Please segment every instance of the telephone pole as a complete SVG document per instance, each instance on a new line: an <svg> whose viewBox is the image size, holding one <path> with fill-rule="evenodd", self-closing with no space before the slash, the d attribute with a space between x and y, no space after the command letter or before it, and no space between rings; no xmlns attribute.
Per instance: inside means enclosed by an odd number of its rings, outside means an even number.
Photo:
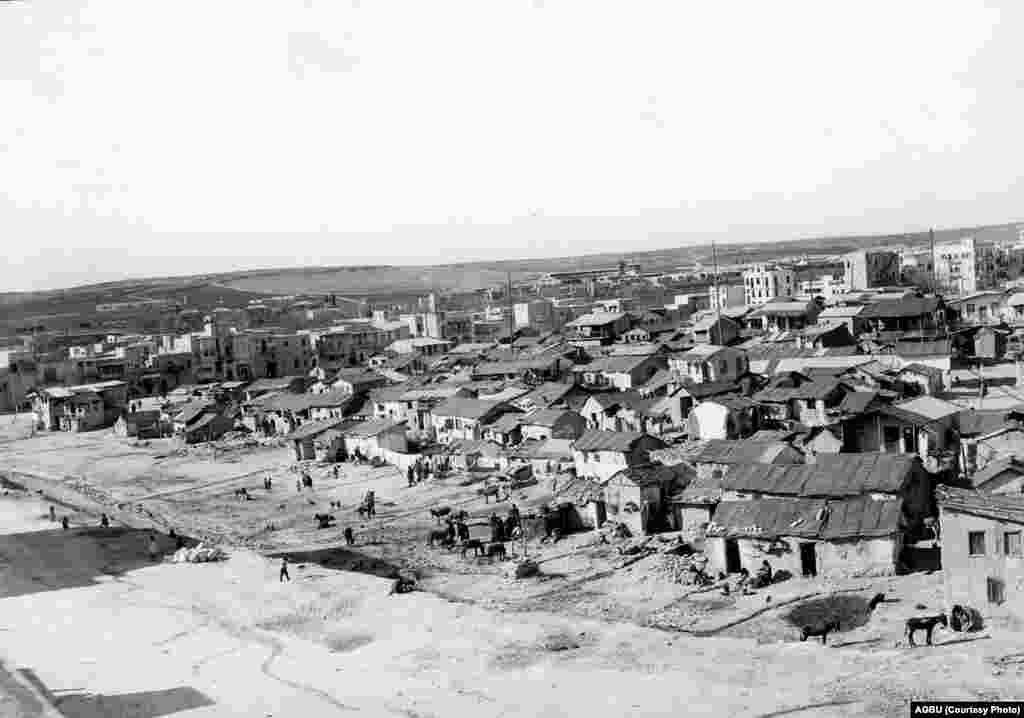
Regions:
<svg viewBox="0 0 1024 718"><path fill-rule="evenodd" d="M935 254L934 229L929 229L929 237L931 257L931 273L932 289L933 293L938 294L938 288L936 276L936 266L937 264Z"/></svg>
<svg viewBox="0 0 1024 718"><path fill-rule="evenodd" d="M715 343L721 344L722 333L721 322L721 297L718 290L718 272L717 253L715 241L712 238L711 246L712 250L713 272L713 294L716 306L717 314L716 323L718 330L719 341ZM714 343L714 330L710 334L712 342Z"/></svg>
<svg viewBox="0 0 1024 718"><path fill-rule="evenodd" d="M512 348L514 328L513 303L512 300L512 291L511 272L508 270L506 281L506 305L507 321L509 340L509 348Z"/></svg>

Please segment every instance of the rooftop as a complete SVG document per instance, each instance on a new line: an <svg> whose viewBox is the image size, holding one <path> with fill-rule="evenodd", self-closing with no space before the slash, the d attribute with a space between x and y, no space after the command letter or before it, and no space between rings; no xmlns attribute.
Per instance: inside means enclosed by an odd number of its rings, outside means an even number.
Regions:
<svg viewBox="0 0 1024 718"><path fill-rule="evenodd" d="M640 432L617 432L594 430L589 430L574 442L573 446L576 451L596 451L627 452L631 450L641 438L647 436ZM664 443L654 437L648 437L659 443Z"/></svg>
<svg viewBox="0 0 1024 718"><path fill-rule="evenodd" d="M936 487L936 499L942 510L962 513L1014 524L1024 524L1024 497L1006 496L981 492L976 489L961 489L945 486Z"/></svg>
<svg viewBox="0 0 1024 718"><path fill-rule="evenodd" d="M808 497L852 496L868 493L899 493L911 478L919 461L914 456L879 453L860 453L856 454L818 454L813 464L787 464L745 463L734 466L723 480L723 488L745 492Z"/></svg>
<svg viewBox="0 0 1024 718"><path fill-rule="evenodd" d="M590 326L602 326L616 322L626 317L625 313L601 312L586 314L567 323L565 326L571 328Z"/></svg>
<svg viewBox="0 0 1024 718"><path fill-rule="evenodd" d="M792 451L792 447L784 442L776 441L766 441L715 439L705 442L693 460L698 463L733 464L742 464L752 462L770 462L774 461L787 451Z"/></svg>

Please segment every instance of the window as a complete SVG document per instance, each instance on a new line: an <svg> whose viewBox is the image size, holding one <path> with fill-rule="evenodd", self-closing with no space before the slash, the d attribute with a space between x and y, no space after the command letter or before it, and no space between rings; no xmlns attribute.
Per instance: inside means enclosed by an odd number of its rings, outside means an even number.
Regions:
<svg viewBox="0 0 1024 718"><path fill-rule="evenodd" d="M981 556L985 555L985 534L981 531L973 531L968 533L969 555L974 556Z"/></svg>
<svg viewBox="0 0 1024 718"><path fill-rule="evenodd" d="M989 577L986 581L988 602L992 604L1000 604L1004 602L1005 598L1005 584L1001 579Z"/></svg>
<svg viewBox="0 0 1024 718"><path fill-rule="evenodd" d="M1021 532L1017 531L1004 533L1004 553L1008 556L1021 556L1022 554Z"/></svg>

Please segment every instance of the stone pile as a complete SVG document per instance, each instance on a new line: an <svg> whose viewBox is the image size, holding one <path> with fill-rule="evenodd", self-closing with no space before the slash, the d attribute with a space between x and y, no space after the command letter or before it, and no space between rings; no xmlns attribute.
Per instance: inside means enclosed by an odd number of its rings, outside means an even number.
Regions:
<svg viewBox="0 0 1024 718"><path fill-rule="evenodd" d="M221 561L227 559L227 555L225 551L218 547L214 546L209 546L202 543L192 548L182 548L175 552L171 558L171 562L176 563L197 563Z"/></svg>

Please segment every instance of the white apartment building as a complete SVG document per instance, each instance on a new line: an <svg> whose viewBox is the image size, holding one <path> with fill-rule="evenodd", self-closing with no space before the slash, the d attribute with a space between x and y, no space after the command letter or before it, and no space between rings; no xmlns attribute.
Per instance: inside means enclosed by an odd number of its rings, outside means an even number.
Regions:
<svg viewBox="0 0 1024 718"><path fill-rule="evenodd" d="M799 281L797 298L802 299L810 299L819 296L827 300L845 292L845 283L843 278L830 275L823 275L814 279Z"/></svg>
<svg viewBox="0 0 1024 718"><path fill-rule="evenodd" d="M900 278L900 255L897 251L881 250L861 250L847 254L843 257L844 263L844 278L845 288L850 291L865 290L878 287L891 286L897 284Z"/></svg>
<svg viewBox="0 0 1024 718"><path fill-rule="evenodd" d="M792 297L796 292L795 275L794 270L775 265L765 264L757 264L743 272L744 303L748 306L759 306L766 303L776 297Z"/></svg>

